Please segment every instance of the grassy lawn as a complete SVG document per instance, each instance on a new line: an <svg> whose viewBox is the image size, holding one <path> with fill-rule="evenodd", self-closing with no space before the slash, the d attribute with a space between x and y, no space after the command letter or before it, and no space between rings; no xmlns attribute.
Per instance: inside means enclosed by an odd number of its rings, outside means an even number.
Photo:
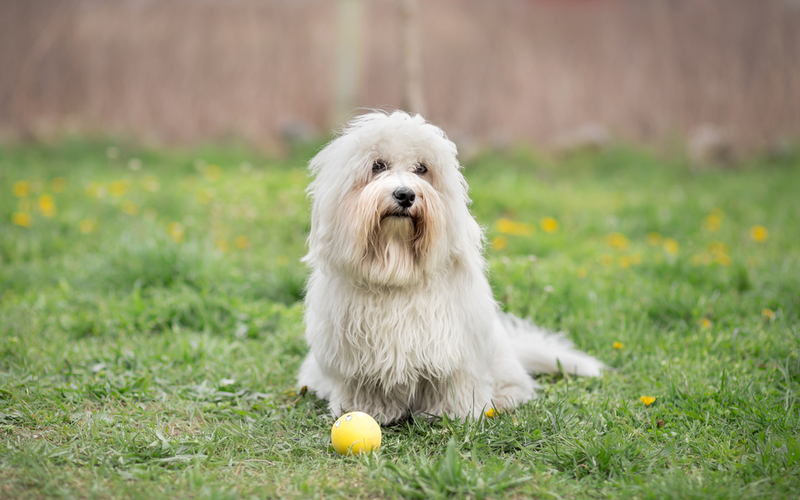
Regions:
<svg viewBox="0 0 800 500"><path fill-rule="evenodd" d="M475 421L413 421L385 429L379 455L340 458L329 446L331 420L322 401L294 394L294 378L305 350L302 321L303 267L300 263L309 224L304 163L311 150L277 161L235 148L148 151L120 145L67 142L57 147L20 147L0 149L0 498L76 497L173 498L445 497L638 498L800 498L800 155L751 161L732 171L693 172L681 164L627 148L554 160L523 149L477 156L466 164L476 216L487 229L491 283L505 308L550 328L567 331L578 346L614 367L598 380L545 375L539 399L510 413Z"/></svg>

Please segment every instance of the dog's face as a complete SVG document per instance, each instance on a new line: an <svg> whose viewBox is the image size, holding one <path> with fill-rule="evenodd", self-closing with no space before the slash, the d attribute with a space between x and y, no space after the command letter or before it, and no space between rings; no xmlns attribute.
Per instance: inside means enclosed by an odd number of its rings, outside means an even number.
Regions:
<svg viewBox="0 0 800 500"><path fill-rule="evenodd" d="M481 233L467 209L468 200L465 182L459 171L455 145L446 138L443 132L420 117L398 112L389 115L375 113L359 117L336 139L324 148L311 162L311 170L316 177L308 189L313 202L311 234L309 238L309 253L305 260L315 267L340 274L364 285L407 286L440 273L463 253L463 239L469 245L481 247Z"/></svg>

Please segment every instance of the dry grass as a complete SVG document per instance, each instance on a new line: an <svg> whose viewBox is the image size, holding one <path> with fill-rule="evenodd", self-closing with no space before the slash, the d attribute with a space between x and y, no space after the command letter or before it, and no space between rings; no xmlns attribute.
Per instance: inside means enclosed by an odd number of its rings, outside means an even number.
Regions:
<svg viewBox="0 0 800 500"><path fill-rule="evenodd" d="M503 142L520 139L546 143L589 122L603 123L628 140L661 141L685 134L700 123L713 123L728 128L740 150L768 146L782 138L800 136L800 4L793 0L643 1L639 0L543 1L426 0L420 8L424 84L429 118L461 137ZM65 128L88 132L134 134L144 139L181 143L237 136L264 146L276 146L286 125L301 122L325 133L330 126L334 80L336 2L319 0L146 1L30 0L3 3L0 19L0 128L7 134L47 135ZM395 0L366 1L362 74L358 104L367 107L400 106L402 96L399 13Z"/></svg>

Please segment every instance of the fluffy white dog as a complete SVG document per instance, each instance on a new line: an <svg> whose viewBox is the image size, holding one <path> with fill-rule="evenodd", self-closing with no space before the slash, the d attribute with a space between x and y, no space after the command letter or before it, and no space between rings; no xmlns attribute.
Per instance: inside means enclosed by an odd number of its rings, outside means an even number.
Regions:
<svg viewBox="0 0 800 500"><path fill-rule="evenodd" d="M309 163L315 177L307 190L313 203L308 255L304 259L312 269L305 302L306 339L311 350L301 367L298 383L328 400L331 412L336 416L355 409L372 415L384 425L411 415L477 416L488 407L512 407L535 397L535 383L528 373L559 371L597 377L602 371L603 363L574 349L568 340L499 310L486 277L482 230L469 211L468 186L460 171L456 148L439 128L416 116L396 111L390 114L372 113L356 118Z"/></svg>

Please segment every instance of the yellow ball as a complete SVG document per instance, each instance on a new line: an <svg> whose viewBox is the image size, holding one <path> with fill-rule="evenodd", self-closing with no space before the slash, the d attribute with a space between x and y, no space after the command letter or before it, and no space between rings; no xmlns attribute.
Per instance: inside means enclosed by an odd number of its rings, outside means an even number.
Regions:
<svg viewBox="0 0 800 500"><path fill-rule="evenodd" d="M331 438L334 449L341 455L351 454L355 455L372 451L377 451L381 443L381 429L377 422L369 415L362 412L351 412L343 415L336 421L332 428L331 434Z"/></svg>

